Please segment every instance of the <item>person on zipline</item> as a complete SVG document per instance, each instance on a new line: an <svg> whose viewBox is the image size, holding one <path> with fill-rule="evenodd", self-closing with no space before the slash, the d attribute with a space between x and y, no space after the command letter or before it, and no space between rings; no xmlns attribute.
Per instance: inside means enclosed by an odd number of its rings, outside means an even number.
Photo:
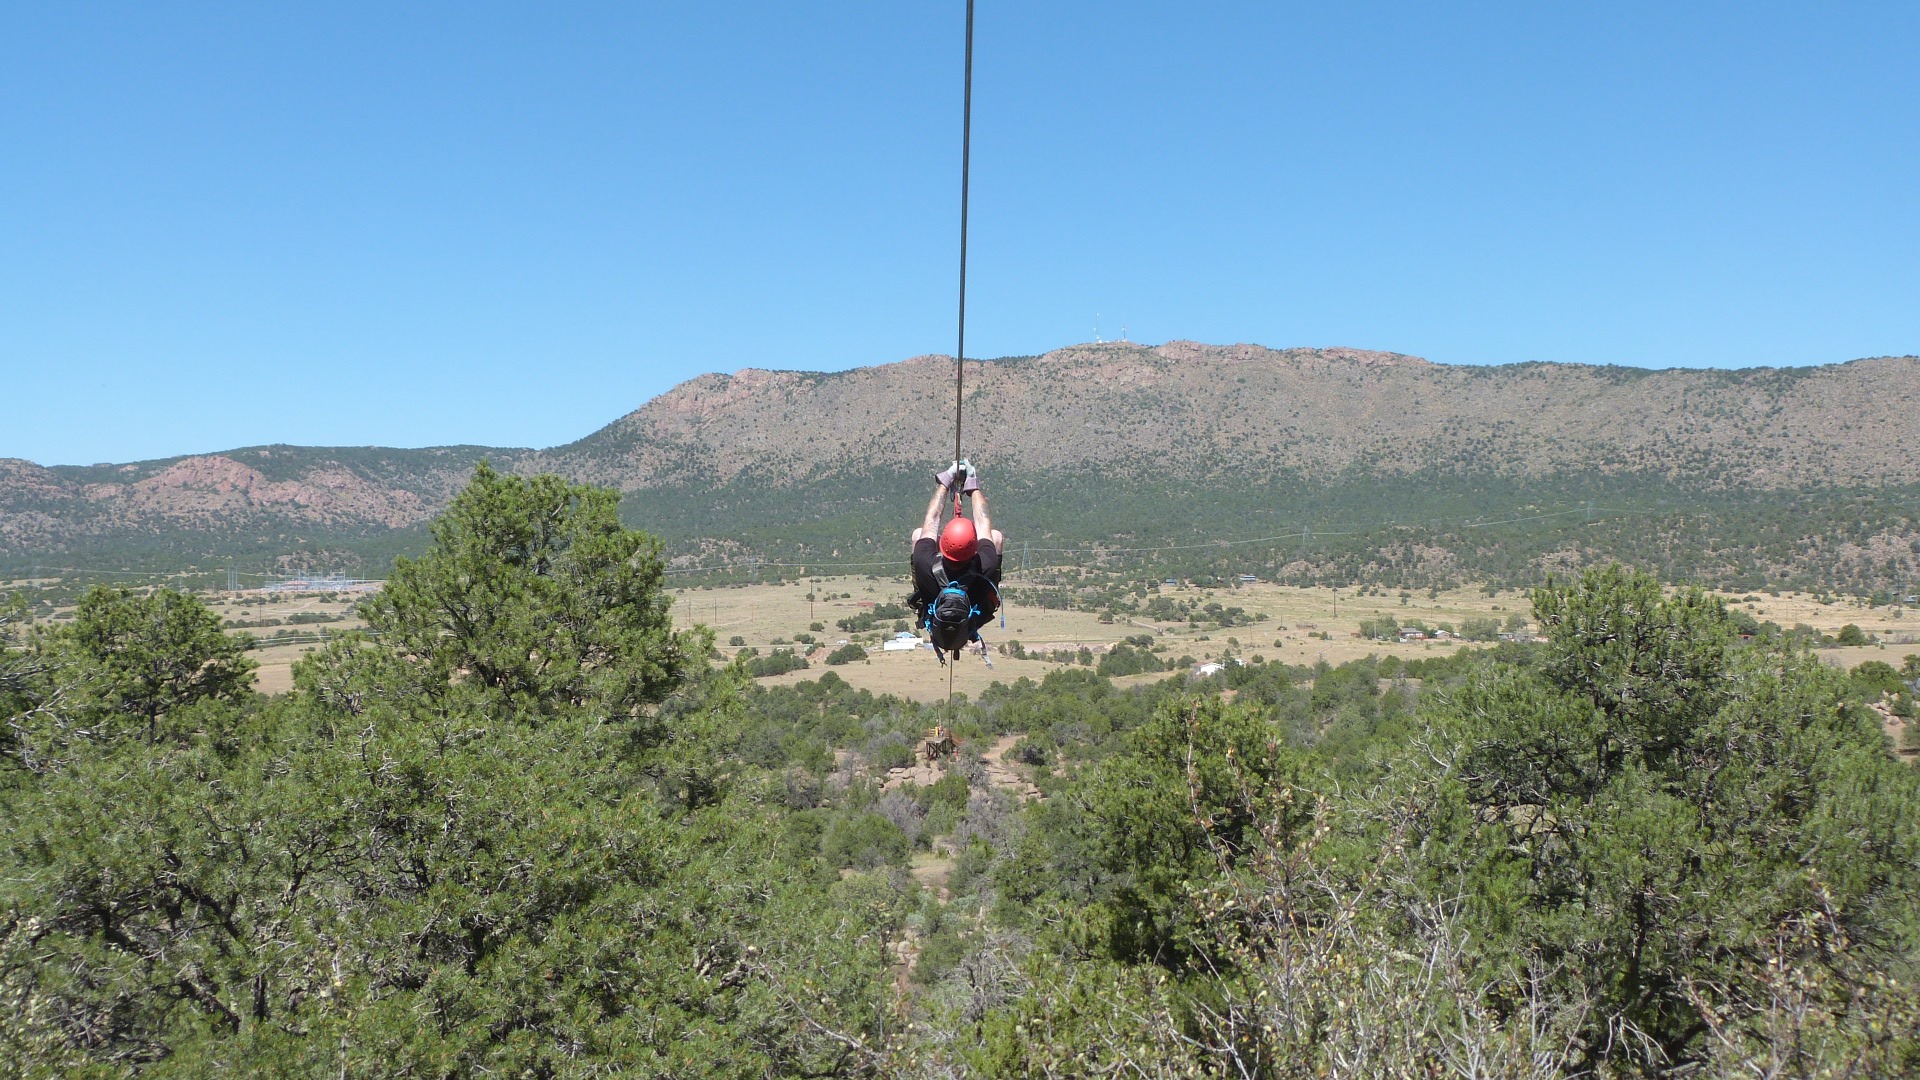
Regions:
<svg viewBox="0 0 1920 1080"><path fill-rule="evenodd" d="M964 460L936 475L937 485L920 527L912 532L911 566L914 591L911 602L941 662L970 644L979 644L983 657L986 651L977 630L990 621L1001 604L998 592L1004 536L992 526L977 470ZM939 523L947 498L971 496L972 520L957 513L942 529Z"/></svg>

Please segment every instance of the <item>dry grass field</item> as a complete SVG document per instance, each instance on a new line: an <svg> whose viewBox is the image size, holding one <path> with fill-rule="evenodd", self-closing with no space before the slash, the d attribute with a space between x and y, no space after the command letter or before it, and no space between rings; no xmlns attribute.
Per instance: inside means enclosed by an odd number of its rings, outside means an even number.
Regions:
<svg viewBox="0 0 1920 1080"><path fill-rule="evenodd" d="M299 657L319 647L314 639L318 630L337 631L364 627L354 610L360 595L336 593L275 593L255 592L208 594L202 597L223 621L252 622L279 620L280 625L241 628L265 642L272 642L277 632L286 631L294 643L264 646L248 654L260 664L255 681L256 689L265 694L286 693L292 686L292 665ZM326 622L290 622L291 616L326 617Z"/></svg>
<svg viewBox="0 0 1920 1080"><path fill-rule="evenodd" d="M1513 612L1530 613L1526 593L1507 590L1490 597L1478 587L1445 592L1357 596L1353 589L1298 588L1261 584L1219 589L1169 588L1166 592L1269 616L1255 625L1208 631L1149 621L1102 623L1093 612L1049 610L1023 604L1021 585L1006 584L1005 629L995 623L982 633L993 647L1017 639L1031 653L1088 648L1096 654L1131 635L1151 632L1167 645L1163 658L1216 659L1226 653L1309 664L1323 659L1334 665L1369 655L1442 656L1470 644L1440 641L1401 643L1358 638L1359 622L1390 614L1403 623L1416 618L1431 626L1477 616L1506 620ZM836 577L797 582L674 590L675 623L712 627L723 656L754 646L763 654L808 632L829 648L853 636L834 627L835 621L868 610L863 605L903 602L908 587L904 576L890 578ZM268 643L281 630L305 637L287 644L270 644L250 654L261 664L255 684L265 694L288 692L293 662L314 649L313 631L360 628L355 595L246 593L203 596L223 621L280 620L280 625L245 628ZM1898 667L1906 654L1920 654L1920 608L1871 608L1848 599L1824 603L1809 595L1726 594L1728 605L1788 628L1801 623L1833 635L1849 622L1878 638L1881 644L1822 650L1821 656L1845 668L1878 658ZM884 653L869 641L870 659L828 668L817 651L809 668L764 680L791 684L833 670L855 686L925 702L945 698L948 675L928 651ZM1040 677L1064 665L1048 660L995 656L989 669L976 654L965 657L954 671L954 689L975 696L994 682ZM289 622L296 615L326 617L326 622ZM1145 674L1121 680L1124 684L1164 677ZM728 645L737 635L746 646Z"/></svg>
<svg viewBox="0 0 1920 1080"><path fill-rule="evenodd" d="M1097 652L1131 635L1150 631L1167 643L1166 659L1187 655L1206 661L1231 650L1235 655L1310 664L1323 659L1334 665L1369 655L1433 656L1472 646L1457 642L1379 642L1357 637L1360 622L1390 614L1403 623L1416 618L1431 626L1477 616L1506 620L1512 613L1531 614L1527 594L1508 589L1490 597L1479 588L1453 590L1429 597L1424 593L1357 596L1353 589L1299 588L1262 584L1220 589L1176 588L1166 592L1269 616L1252 626L1206 631L1148 621L1104 623L1092 612L1048 610L1022 605L1020 585L1005 586L1005 630L994 624L982 633L992 646L1016 639L1030 652L1088 647ZM791 583L676 590L674 617L682 625L712 626L723 655L740 651L727 643L736 636L763 654L819 623L826 628L812 635L830 647L852 636L834 628L835 621L863 611L862 604L899 603L908 586L901 578L840 577ZM1888 644L1823 651L1822 656L1848 667L1876 657L1897 665L1906 653L1920 653L1920 609L1871 608L1844 600L1824 605L1808 595L1724 595L1730 605L1787 628L1802 622L1829 634L1852 622ZM947 692L947 674L928 651L882 653L871 646L869 660L827 668L816 651L811 668L764 680L791 684L833 670L855 686L923 701L940 700ZM1042 677L1062 664L994 655L992 670L970 654L954 670L954 688L974 696L993 682Z"/></svg>

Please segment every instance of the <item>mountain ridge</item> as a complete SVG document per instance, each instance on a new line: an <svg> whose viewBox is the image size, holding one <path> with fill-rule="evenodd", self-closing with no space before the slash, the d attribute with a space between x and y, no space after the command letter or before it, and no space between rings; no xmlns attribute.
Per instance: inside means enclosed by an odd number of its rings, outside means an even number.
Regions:
<svg viewBox="0 0 1920 1080"><path fill-rule="evenodd" d="M1175 341L1152 347L1123 342L1074 345L1041 354L968 362L966 448L994 487L1058 509L1088 489L1127 489L1135 507L1212 490L1237 498L1341 486L1434 492L1500 489L1524 500L1627 483L1764 500L1766 492L1870 491L1920 484L1920 411L1920 357L1876 357L1808 368L1652 369L1539 362L1493 366L1439 364L1412 355L1350 348L1288 349ZM952 359L931 355L828 374L754 367L693 377L576 441L544 449L461 446L419 448L262 446L116 465L51 466L0 458L0 563L15 566L70 552L101 559L135 550L176 562L241 550L380 554L405 548L483 459L514 473L549 471L622 490L645 524L697 549L736 543L770 516L838 521L833 547L890 517L884 510L924 486L928 466L952 453ZM1097 504L1076 519L1077 532L1129 531Z"/></svg>
<svg viewBox="0 0 1920 1080"><path fill-rule="evenodd" d="M1536 363L1497 366L1444 365L1401 354L1349 349L1291 349L1171 342L1153 349L1117 343L1074 346L1044 354L978 362L968 376L969 450L990 468L1108 467L1142 454L1195 471L1208 455L1259 471L1372 469L1405 474L1440 464L1537 476L1577 465L1696 479L1729 469L1725 482L1761 486L1902 483L1920 480L1920 465L1898 442L1920 435L1920 419L1899 403L1920 399L1920 357L1871 358L1815 368L1641 369ZM727 481L757 465L770 474L804 481L809 456L794 448L829 441L827 458L901 467L941 458L951 430L951 358L933 356L827 375L752 368L691 379L579 441L529 455L540 466L632 490L660 484ZM910 421L900 405L925 410ZM775 396L789 409L766 409Z"/></svg>

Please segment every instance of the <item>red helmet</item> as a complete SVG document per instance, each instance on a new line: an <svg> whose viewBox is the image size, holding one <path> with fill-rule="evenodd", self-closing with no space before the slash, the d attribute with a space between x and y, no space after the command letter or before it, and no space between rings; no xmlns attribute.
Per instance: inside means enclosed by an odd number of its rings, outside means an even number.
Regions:
<svg viewBox="0 0 1920 1080"><path fill-rule="evenodd" d="M964 517L953 517L944 528L939 539L939 547L942 557L951 563L965 563L973 559L978 550L978 540L974 522Z"/></svg>

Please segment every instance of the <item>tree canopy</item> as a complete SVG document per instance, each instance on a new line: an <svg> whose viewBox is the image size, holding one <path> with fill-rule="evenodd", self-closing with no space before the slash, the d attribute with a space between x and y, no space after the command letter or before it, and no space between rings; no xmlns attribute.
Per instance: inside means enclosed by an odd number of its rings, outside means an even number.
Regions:
<svg viewBox="0 0 1920 1080"><path fill-rule="evenodd" d="M1532 614L1545 639L1427 658L1294 666L1252 660L1197 681L1185 673L1124 689L1085 665L1000 684L947 710L853 687L834 670L792 685L756 684L749 659L713 664L708 631L673 627L657 542L619 522L612 493L480 467L418 560L403 560L364 610L368 624L300 660L289 695L254 695L244 647L195 596L95 589L61 622L29 626L17 602L0 609L0 1075L122 1077L241 1075L789 1077L1249 1076L1890 1076L1920 1073L1920 772L1891 753L1879 711L1909 707L1914 664L1834 669L1787 636L1744 640L1737 619L1707 595L1614 566L1536 590ZM949 719L960 749L921 786L906 775L923 731ZM1151 638L1111 668L1150 669Z"/></svg>

